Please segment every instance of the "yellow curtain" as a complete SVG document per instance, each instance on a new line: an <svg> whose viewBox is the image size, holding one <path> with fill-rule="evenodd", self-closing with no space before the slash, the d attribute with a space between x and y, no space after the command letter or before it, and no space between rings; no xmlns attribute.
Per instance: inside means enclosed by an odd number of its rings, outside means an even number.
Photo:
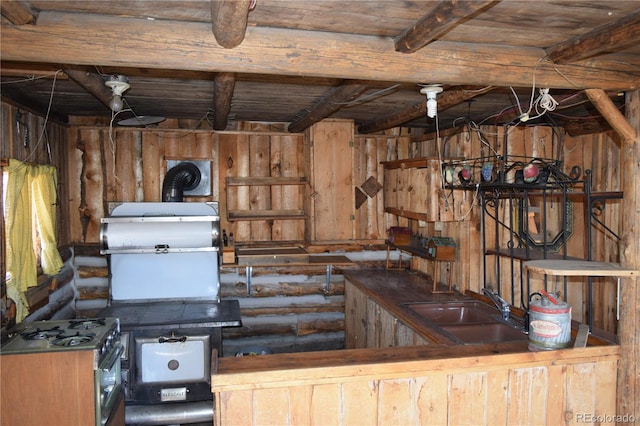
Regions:
<svg viewBox="0 0 640 426"><path fill-rule="evenodd" d="M63 264L57 249L55 238L55 197L56 173L54 166L43 166L29 165L17 160L11 159L7 168L8 174L5 203L6 255L7 270L9 274L7 281L7 294L17 304L16 320L21 322L28 313L28 305L24 293L29 287L37 286L37 260L34 245L38 232L41 242L41 261L44 272L51 275L58 273Z"/></svg>
<svg viewBox="0 0 640 426"><path fill-rule="evenodd" d="M33 167L32 174L33 178L31 184L32 197L31 197L36 219L37 229L40 236L41 251L40 256L43 272L48 275L54 275L58 273L63 265L62 261L57 248L56 233L55 227L56 223L56 210L55 206L57 202L56 185L57 187L57 175L55 167L47 165L38 165Z"/></svg>

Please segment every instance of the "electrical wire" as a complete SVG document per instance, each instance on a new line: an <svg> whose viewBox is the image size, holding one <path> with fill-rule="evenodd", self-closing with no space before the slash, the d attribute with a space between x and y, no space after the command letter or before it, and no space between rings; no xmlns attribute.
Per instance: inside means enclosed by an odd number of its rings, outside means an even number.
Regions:
<svg viewBox="0 0 640 426"><path fill-rule="evenodd" d="M46 128L50 115L52 103L55 91L56 83L58 74L63 70L57 70L54 75L51 90L47 109L44 121L42 125L42 130L39 136L37 143L26 158L25 161L29 161L32 156L37 150L41 143L46 132Z"/></svg>

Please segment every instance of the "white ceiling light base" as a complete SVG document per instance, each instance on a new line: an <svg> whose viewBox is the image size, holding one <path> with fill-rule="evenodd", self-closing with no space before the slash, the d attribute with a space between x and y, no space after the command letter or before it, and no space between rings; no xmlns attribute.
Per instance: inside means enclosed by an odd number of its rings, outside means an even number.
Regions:
<svg viewBox="0 0 640 426"><path fill-rule="evenodd" d="M437 107L436 94L443 92L443 87L435 85L431 85L429 86L425 86L420 89L420 93L426 95L427 99L427 116L430 118L434 118L437 114Z"/></svg>
<svg viewBox="0 0 640 426"><path fill-rule="evenodd" d="M118 112L122 110L124 106L122 99L122 94L130 88L127 77L122 75L111 75L107 81L105 81L105 85L111 89L113 94L112 98L109 103L109 107L115 112Z"/></svg>

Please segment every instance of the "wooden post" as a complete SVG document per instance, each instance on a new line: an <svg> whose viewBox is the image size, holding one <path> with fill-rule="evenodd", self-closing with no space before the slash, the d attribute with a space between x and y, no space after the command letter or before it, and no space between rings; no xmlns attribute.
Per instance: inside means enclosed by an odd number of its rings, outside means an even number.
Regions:
<svg viewBox="0 0 640 426"><path fill-rule="evenodd" d="M636 277L622 279L620 296L621 300L620 308L619 339L621 347L620 359L618 369L617 394L617 414L633 416L637 421L640 417L640 354L640 278ZM622 202L623 214L622 223L621 262L622 266L636 269L640 268L640 179L636 178L640 175L640 105L640 89L627 93L626 104L626 119L635 130L635 141L624 140L622 147L622 173L624 198Z"/></svg>

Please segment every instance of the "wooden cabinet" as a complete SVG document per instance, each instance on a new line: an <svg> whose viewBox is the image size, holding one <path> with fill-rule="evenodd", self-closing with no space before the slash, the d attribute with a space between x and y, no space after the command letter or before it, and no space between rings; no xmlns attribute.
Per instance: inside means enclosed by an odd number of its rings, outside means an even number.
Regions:
<svg viewBox="0 0 640 426"><path fill-rule="evenodd" d="M376 348L404 346L426 345L431 343L401 321L352 284L346 281L345 286L345 345L346 349L363 348Z"/></svg>
<svg viewBox="0 0 640 426"><path fill-rule="evenodd" d="M459 199L447 196L447 192L443 191L441 162L438 158L428 157L417 158L382 162L384 169L384 183L383 187L385 204L385 212L417 220L430 222L441 221L455 221L455 211L462 210L457 204L467 203L466 199Z"/></svg>

